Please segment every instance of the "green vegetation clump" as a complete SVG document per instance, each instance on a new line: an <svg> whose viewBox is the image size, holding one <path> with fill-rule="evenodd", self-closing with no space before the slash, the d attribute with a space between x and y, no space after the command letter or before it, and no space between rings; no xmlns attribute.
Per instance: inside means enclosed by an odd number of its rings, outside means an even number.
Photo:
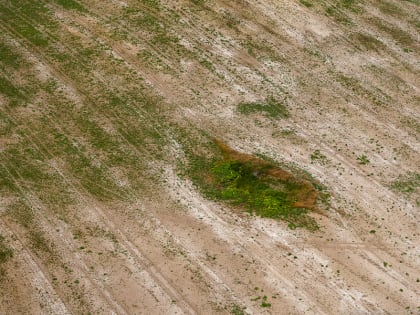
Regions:
<svg viewBox="0 0 420 315"><path fill-rule="evenodd" d="M287 118L290 116L289 112L284 104L273 97L269 97L263 102L256 102L240 103L237 108L238 112L242 114L247 115L254 113L263 113L266 117L273 118Z"/></svg>
<svg viewBox="0 0 420 315"><path fill-rule="evenodd" d="M315 163L316 162L322 165L325 165L327 162L327 158L321 151L317 149L312 153L310 157L311 159L311 163Z"/></svg>
<svg viewBox="0 0 420 315"><path fill-rule="evenodd" d="M289 223L289 228L304 227L310 230L319 229L316 221L308 215L309 211L317 209L317 202L322 198L319 190L305 177L300 178L270 162L234 151L222 143L216 141L222 157L211 159L197 156L192 160L190 174L193 181L200 187L207 197L217 200L222 200L231 204L245 209L251 213L267 218L281 219Z"/></svg>
<svg viewBox="0 0 420 315"><path fill-rule="evenodd" d="M245 309L235 304L233 304L230 308L230 314L235 315L244 315L246 314L244 310Z"/></svg>
<svg viewBox="0 0 420 315"><path fill-rule="evenodd" d="M300 0L300 3L307 7L308 7L308 8L313 6L313 3L306 0Z"/></svg>
<svg viewBox="0 0 420 315"><path fill-rule="evenodd" d="M364 155L362 155L358 157L357 158L359 164L364 165L369 164L370 162L370 161L367 156L363 154Z"/></svg>
<svg viewBox="0 0 420 315"><path fill-rule="evenodd" d="M398 6L393 3L386 1L380 1L378 6L380 11L385 14L398 17L403 16L405 15L403 10Z"/></svg>

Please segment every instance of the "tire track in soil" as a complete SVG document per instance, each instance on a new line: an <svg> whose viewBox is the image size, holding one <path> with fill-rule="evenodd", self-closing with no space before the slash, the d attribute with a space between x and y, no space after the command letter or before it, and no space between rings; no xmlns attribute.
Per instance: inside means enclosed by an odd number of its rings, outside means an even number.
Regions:
<svg viewBox="0 0 420 315"><path fill-rule="evenodd" d="M95 280L89 275L88 271L89 269L78 254L75 254L76 258L77 264L74 264L78 270L79 275L83 273L84 279L87 279L90 285L95 288L99 295L103 297L104 301L105 301L116 310L118 314L123 314L128 315L128 313L113 299L111 295L106 289L100 282ZM0 164L6 171L14 182L14 183L19 190L21 196L25 199L27 204L32 210L36 209L40 211L43 209L48 214L48 209L41 205L37 198L33 196L33 194L30 189L26 187L24 188L5 165L1 161ZM63 243L63 247L67 249L69 253L72 252L72 248L71 243L61 238L55 238L57 241L58 239ZM43 227L49 227L49 222L42 217L38 215L37 220L39 220ZM23 183L24 181L20 175L18 170L14 169L13 170ZM47 231L51 235L52 228ZM19 233L14 232L19 238ZM22 239L23 235L20 235L20 239ZM38 266L40 271L43 269Z"/></svg>
<svg viewBox="0 0 420 315"><path fill-rule="evenodd" d="M177 192L181 192L180 196L185 196L184 205L189 211L193 211L192 215L197 218L197 213L199 217L207 216L208 222L203 221L212 227L216 234L223 239L229 242L233 248L242 248L242 250L250 255L263 266L267 266L268 270L272 275L267 278L277 279L281 279L282 284L286 286L286 291L292 292L295 291L295 300L301 298L306 301L311 300L310 308L317 313L323 313L328 314L332 310L324 309L317 301L317 296L313 295L309 292L300 290L298 294L295 290L295 283L290 282L286 276L272 264L273 258L267 254L271 252L270 247L266 247L265 243L251 241L244 244L243 235L238 234L230 228L228 223L216 213L212 210L197 196L193 197L194 193L186 187L179 187L182 185L175 182L170 182L172 189L177 186ZM358 248L361 252L359 258L370 263L375 268L380 268L378 262L382 261L371 249L381 249L381 246L374 246L370 247L363 244L360 249L356 243L356 246L349 248L353 251ZM369 313L373 308L379 311L378 305L371 305L366 301L365 313ZM337 284L325 284L334 296L336 292ZM403 286L407 285L406 281L401 282L397 274L389 276ZM318 252L317 254L331 256L327 252L320 251L317 245L310 250L313 254L315 248ZM351 273L354 273L354 266L347 266L344 262L339 263ZM364 283L365 280L363 275L354 274L360 283ZM367 259L363 252L372 255L376 258L374 262L372 259ZM351 292L341 286L340 290L352 296ZM291 242L288 246L292 248L295 243ZM337 262L333 256L328 258ZM342 246L346 247L347 245L344 241ZM382 247L382 249L390 249L387 247ZM294 299L290 300L292 306ZM265 234L263 230L258 231ZM311 242L306 245L311 246ZM361 307L362 303L357 306ZM170 176L165 177L170 179ZM302 313L305 310L301 309Z"/></svg>
<svg viewBox="0 0 420 315"><path fill-rule="evenodd" d="M189 314L196 314L196 312L178 293L161 274L161 273L132 242L131 243L122 231L114 225L113 222L104 212L96 202L89 202L87 197L79 191L82 188L77 188L74 183L75 179L72 181L55 165L50 165L66 184L73 188L81 200L83 200L86 205L93 205L95 216L101 219L101 223L120 238L124 244L123 249L127 249L136 264L136 269L139 270L146 271L156 284L170 297L169 301L176 300L178 305L182 308L184 313ZM25 135L27 139L31 142L34 148L38 150L47 160L55 156L44 146L43 146L38 138L29 132L29 135ZM16 126L17 124L12 117L8 116L8 117ZM119 314L126 314L126 311L122 312L122 308L121 306ZM111 293L104 291L107 296L111 297ZM153 290L153 286L147 288L150 292ZM38 145L32 140L37 139L38 141ZM85 264L83 269L88 270L88 268ZM47 152L48 156L46 156L43 152ZM41 146L42 150L38 147Z"/></svg>
<svg viewBox="0 0 420 315"><path fill-rule="evenodd" d="M31 287L38 289L33 291L39 295L38 301L41 303L45 300L52 314L63 315L70 315L71 313L59 295L53 287L52 283L48 279L40 264L36 260L30 250L29 250L23 244L21 235L12 230L9 224L6 223L4 219L0 217L0 230L4 231L8 234L13 236L13 241L14 257L16 254L17 258L25 261L24 267L29 268L31 272L32 280Z"/></svg>

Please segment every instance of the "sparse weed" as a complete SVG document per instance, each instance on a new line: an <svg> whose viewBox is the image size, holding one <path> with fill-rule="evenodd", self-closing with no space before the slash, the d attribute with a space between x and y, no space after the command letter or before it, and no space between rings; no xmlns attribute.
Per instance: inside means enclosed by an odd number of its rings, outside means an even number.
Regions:
<svg viewBox="0 0 420 315"><path fill-rule="evenodd" d="M312 162L311 163L317 162L318 163L322 165L325 165L327 162L327 157L323 154L322 154L320 150L317 149L312 153L310 157Z"/></svg>
<svg viewBox="0 0 420 315"><path fill-rule="evenodd" d="M370 162L370 161L367 156L363 154L363 155L358 156L357 159L359 164L364 165L369 164Z"/></svg>

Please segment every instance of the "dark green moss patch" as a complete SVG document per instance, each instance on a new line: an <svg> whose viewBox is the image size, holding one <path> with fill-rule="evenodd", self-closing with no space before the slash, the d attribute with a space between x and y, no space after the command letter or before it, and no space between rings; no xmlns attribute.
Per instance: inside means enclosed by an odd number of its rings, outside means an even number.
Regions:
<svg viewBox="0 0 420 315"><path fill-rule="evenodd" d="M318 210L317 203L322 197L320 192L303 173L298 177L271 162L237 152L220 142L215 140L220 155L211 159L197 155L191 160L190 176L196 185L200 187L207 197L217 200L222 200L259 216L267 218L281 219L289 223L289 228L303 227L313 230L319 229L316 221L309 216L309 212Z"/></svg>

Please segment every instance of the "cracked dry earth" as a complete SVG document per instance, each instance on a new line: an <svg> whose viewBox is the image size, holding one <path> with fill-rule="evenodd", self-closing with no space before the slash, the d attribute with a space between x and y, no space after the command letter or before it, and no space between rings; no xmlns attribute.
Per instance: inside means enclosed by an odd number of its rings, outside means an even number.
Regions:
<svg viewBox="0 0 420 315"><path fill-rule="evenodd" d="M159 0L0 0L0 314L420 314L419 150L420 120L419 51L420 4L418 0L254 0ZM190 162L188 152L201 152L211 138L220 139L239 152L260 155L306 171L325 186L330 196L328 209L312 214L320 230L290 229L286 222L255 216L234 205L207 198L184 172ZM240 103L262 102L269 97L275 98L289 110L288 118L273 118L258 112L245 114L237 109Z"/></svg>

